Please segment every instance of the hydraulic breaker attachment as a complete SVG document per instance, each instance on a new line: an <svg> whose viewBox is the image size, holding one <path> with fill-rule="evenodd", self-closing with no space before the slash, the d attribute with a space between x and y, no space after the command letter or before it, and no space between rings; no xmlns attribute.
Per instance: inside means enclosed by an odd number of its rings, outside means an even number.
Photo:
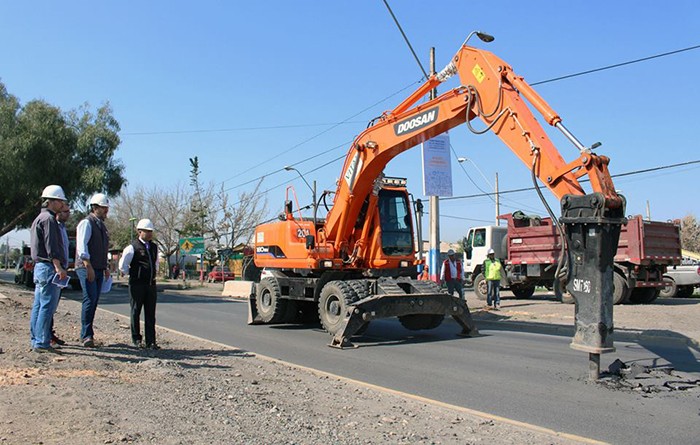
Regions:
<svg viewBox="0 0 700 445"><path fill-rule="evenodd" d="M364 299L348 305L344 320L328 346L339 348L354 347L349 339L366 323L375 319L398 317L410 315L425 315L425 329L436 328L442 321L442 316L451 315L463 329L458 335L471 337L478 335L478 330L472 319L468 306L460 299L447 294L438 293L436 294L405 294L399 295L383 294L373 295Z"/></svg>
<svg viewBox="0 0 700 445"><path fill-rule="evenodd" d="M564 225L567 239L569 259L569 277L567 289L575 298L575 335L570 346L574 349L589 352L592 362L599 361L599 354L614 351L613 340L613 267L622 223L626 224L624 197L621 205L616 208L607 208L604 196L598 192L582 196L566 195L561 202L562 215L560 221ZM591 377L595 373L591 367Z"/></svg>

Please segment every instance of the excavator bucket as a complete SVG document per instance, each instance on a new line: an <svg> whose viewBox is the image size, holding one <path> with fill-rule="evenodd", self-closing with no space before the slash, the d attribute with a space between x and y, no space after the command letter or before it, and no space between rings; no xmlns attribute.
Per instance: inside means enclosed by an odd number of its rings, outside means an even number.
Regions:
<svg viewBox="0 0 700 445"><path fill-rule="evenodd" d="M469 337L478 335L478 330L472 319L467 303L458 298L429 288L421 289L426 282L384 278L377 281L375 294L347 306L345 318L336 332L329 346L340 348L354 347L349 339L368 322L375 319L398 317L403 317L402 324L409 322L413 324L413 329L430 329L438 327L445 316L452 316L462 329L459 335ZM433 291L430 293L405 293L406 287L416 291Z"/></svg>

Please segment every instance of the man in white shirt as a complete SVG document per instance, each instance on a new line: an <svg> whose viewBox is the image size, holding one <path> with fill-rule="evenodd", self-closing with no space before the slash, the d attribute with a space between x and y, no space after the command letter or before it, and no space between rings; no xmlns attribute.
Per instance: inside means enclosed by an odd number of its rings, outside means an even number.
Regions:
<svg viewBox="0 0 700 445"><path fill-rule="evenodd" d="M129 288L131 315L131 332L133 345L138 348L144 347L155 350L160 349L156 342L155 317L157 297L156 278L158 270L158 260L157 245L152 241L154 228L153 224L150 219L142 219L137 223L138 238L125 248L119 262L119 269L125 275L129 274ZM140 316L142 307L144 310L145 332L145 344L143 343L140 328Z"/></svg>

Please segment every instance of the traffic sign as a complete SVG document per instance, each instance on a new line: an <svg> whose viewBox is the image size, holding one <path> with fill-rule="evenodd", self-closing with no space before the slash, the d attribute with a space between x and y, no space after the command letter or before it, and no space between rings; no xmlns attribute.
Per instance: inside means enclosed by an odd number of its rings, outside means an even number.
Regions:
<svg viewBox="0 0 700 445"><path fill-rule="evenodd" d="M183 238L179 239L180 254L184 255L192 255L203 254L205 253L204 238L202 237L191 237L187 238Z"/></svg>

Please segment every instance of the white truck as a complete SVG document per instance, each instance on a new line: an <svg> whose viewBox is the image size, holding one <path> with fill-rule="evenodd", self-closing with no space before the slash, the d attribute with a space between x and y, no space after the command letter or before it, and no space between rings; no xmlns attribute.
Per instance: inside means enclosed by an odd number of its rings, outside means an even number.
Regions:
<svg viewBox="0 0 700 445"><path fill-rule="evenodd" d="M682 252L683 257L681 265L676 265L669 267L664 275L664 281L666 285L661 291L660 295L663 297L677 297L686 298L692 296L696 288L700 286L700 254L684 250Z"/></svg>

